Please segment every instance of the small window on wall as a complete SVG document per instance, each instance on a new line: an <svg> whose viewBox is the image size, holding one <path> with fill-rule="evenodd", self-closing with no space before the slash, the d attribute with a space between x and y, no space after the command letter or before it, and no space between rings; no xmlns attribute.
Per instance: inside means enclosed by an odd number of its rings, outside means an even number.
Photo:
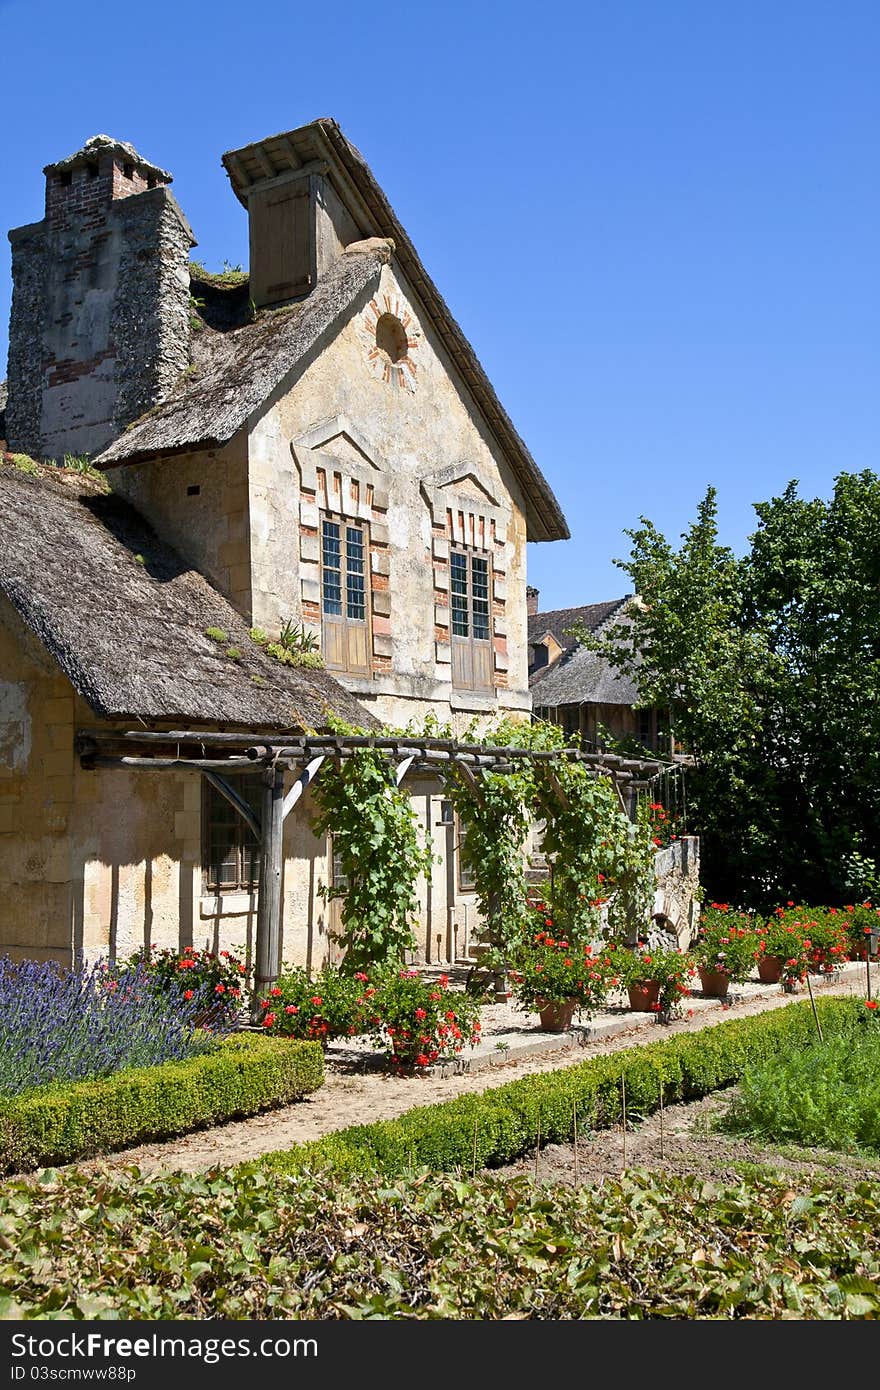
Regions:
<svg viewBox="0 0 880 1390"><path fill-rule="evenodd" d="M337 850L331 836L330 841L330 887L346 892L349 885L348 877L343 870L341 851Z"/></svg>
<svg viewBox="0 0 880 1390"><path fill-rule="evenodd" d="M452 683L456 688L478 691L490 691L493 687L493 666L491 620L491 601L489 561L487 557L467 550L453 549L450 553L450 603L452 666Z"/></svg>
<svg viewBox="0 0 880 1390"><path fill-rule="evenodd" d="M322 654L326 668L356 674L370 674L369 592L367 581L369 570L369 540L367 526L326 517L322 519L321 548Z"/></svg>
<svg viewBox="0 0 880 1390"><path fill-rule="evenodd" d="M206 889L218 892L251 891L258 886L260 853L259 845L250 828L232 804L213 786L203 779L202 860ZM259 817L262 801L262 782L259 774L246 774L230 782Z"/></svg>
<svg viewBox="0 0 880 1390"><path fill-rule="evenodd" d="M456 853L459 893L470 893L476 891L476 882L472 867L466 862L462 850L466 835L465 831L457 817L456 821L457 833Z"/></svg>

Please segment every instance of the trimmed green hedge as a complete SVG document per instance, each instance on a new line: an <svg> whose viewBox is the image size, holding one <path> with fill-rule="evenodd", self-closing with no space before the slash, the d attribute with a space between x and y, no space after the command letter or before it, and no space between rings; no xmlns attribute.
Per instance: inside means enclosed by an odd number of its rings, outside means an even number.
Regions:
<svg viewBox="0 0 880 1390"><path fill-rule="evenodd" d="M434 1171L472 1170L511 1162L535 1146L539 1129L542 1144L564 1142L572 1139L575 1105L580 1133L609 1127L621 1121L623 1076L625 1081L628 1120L646 1116L659 1108L661 1079L665 1104L691 1100L736 1082L746 1067L785 1050L801 1049L815 1040L815 1025L809 1003L798 1003L759 1016L727 1021L712 1027L595 1058L560 1071L525 1077L485 1092L410 1111L397 1119L352 1127L242 1166L294 1173L328 1166L342 1174L379 1172L394 1177L424 1166ZM856 1032L865 1009L860 1001L836 998L817 1002L824 1034Z"/></svg>
<svg viewBox="0 0 880 1390"><path fill-rule="evenodd" d="M0 1100L0 1172L6 1174L69 1162L75 1159L181 1133L194 1128L252 1114L278 1104L294 1101L316 1090L323 1083L323 1054L319 1043L272 1039L247 1032L224 1039L214 1050L186 1060L169 1062L154 1067L129 1069L101 1078L73 1083L59 1082Z"/></svg>

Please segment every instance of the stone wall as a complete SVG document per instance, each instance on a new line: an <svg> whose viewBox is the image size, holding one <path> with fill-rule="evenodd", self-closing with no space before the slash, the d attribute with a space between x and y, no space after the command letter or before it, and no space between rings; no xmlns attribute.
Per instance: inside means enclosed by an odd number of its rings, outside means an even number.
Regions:
<svg viewBox="0 0 880 1390"><path fill-rule="evenodd" d="M682 949L687 949L696 934L699 914L699 899L695 896L699 887L700 859L700 843L698 837L688 836L679 839L655 854L655 868L656 888L653 914L655 922L662 918L659 924L675 934Z"/></svg>

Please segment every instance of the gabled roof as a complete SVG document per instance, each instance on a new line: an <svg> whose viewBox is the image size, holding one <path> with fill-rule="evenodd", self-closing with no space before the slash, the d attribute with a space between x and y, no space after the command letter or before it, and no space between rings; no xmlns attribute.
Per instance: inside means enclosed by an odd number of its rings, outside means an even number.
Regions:
<svg viewBox="0 0 880 1390"><path fill-rule="evenodd" d="M555 610L549 610L530 615L528 619L528 640L530 644L540 640L549 630L566 652L576 645L576 638L570 634L570 629L577 625L581 625L594 634L628 601L631 595L616 600Z"/></svg>
<svg viewBox="0 0 880 1390"><path fill-rule="evenodd" d="M561 705L587 703L633 705L639 698L638 687L631 677L622 674L603 656L582 646L567 630L579 623L596 636L612 621L627 624L626 606L633 596L629 596L608 602L534 614L529 617L529 643L537 643L549 630L564 649L563 654L551 665L538 668L531 676L529 682L535 707L556 707Z"/></svg>
<svg viewBox="0 0 880 1390"><path fill-rule="evenodd" d="M159 453L220 446L232 438L253 412L261 408L285 376L306 360L313 349L338 328L361 294L377 285L382 264L390 260L391 248L385 243L365 243L362 248L343 255L322 278L308 298L281 309L262 311L254 322L222 334L205 327L195 338L195 364L180 380L172 392L125 431L95 461L101 467L135 462Z"/></svg>
<svg viewBox="0 0 880 1390"><path fill-rule="evenodd" d="M374 726L376 722L328 672L282 666L254 644L241 617L224 598L155 535L135 510L87 479L48 468L31 477L8 465L0 467L0 595L4 596L98 716L157 722L170 720L233 728L287 731L326 728L329 711L354 724ZM224 632L228 640L220 645L205 634L209 628ZM228 648L241 653L240 661L226 655Z"/></svg>

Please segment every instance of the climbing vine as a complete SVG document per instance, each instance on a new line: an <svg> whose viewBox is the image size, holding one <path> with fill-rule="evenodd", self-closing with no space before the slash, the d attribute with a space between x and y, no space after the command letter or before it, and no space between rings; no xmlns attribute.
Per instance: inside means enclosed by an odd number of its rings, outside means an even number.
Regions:
<svg viewBox="0 0 880 1390"><path fill-rule="evenodd" d="M396 785L394 767L385 754L364 748L336 764L323 766L313 792L318 811L311 824L317 837L329 833L345 885L332 884L321 890L326 899L339 899L341 926L337 939L345 951L341 969L348 974L367 968L400 963L415 944L412 924L418 905L416 886L420 875L430 873L433 860L431 850L421 836L410 796ZM353 735L361 731L334 721L334 732Z"/></svg>
<svg viewBox="0 0 880 1390"><path fill-rule="evenodd" d="M556 921L574 941L586 944L606 932L619 939L631 938L647 924L654 887L651 807L641 803L634 823L629 821L613 782L573 760L512 759L508 770L481 772L478 765L450 760L445 789L459 818L461 860L472 876L478 907L496 964L503 962L523 939L530 919L525 847L535 817L544 820L543 848L552 870L548 904ZM348 972L400 961L414 944L412 922L417 906L418 877L430 874L434 855L421 834L409 794L396 785L394 765L384 752L366 749L323 769L314 791L318 812L312 824L317 836L330 832L344 881L323 889L325 897L340 899L343 969ZM461 742L552 751L565 746L565 735L556 725L505 720L483 729L475 724L458 737ZM423 723L385 733L412 738L453 739L453 730L430 716ZM363 732L335 722L334 727L341 735Z"/></svg>

